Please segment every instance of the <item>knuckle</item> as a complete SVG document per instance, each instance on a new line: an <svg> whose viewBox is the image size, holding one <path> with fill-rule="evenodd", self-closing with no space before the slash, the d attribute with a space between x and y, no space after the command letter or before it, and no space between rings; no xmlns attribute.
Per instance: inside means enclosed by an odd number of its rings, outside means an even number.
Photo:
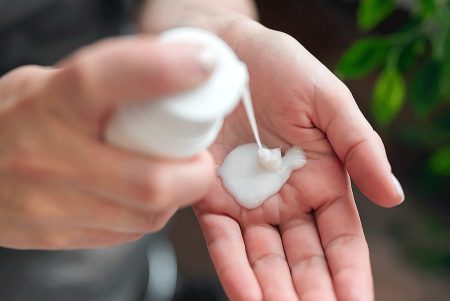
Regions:
<svg viewBox="0 0 450 301"><path fill-rule="evenodd" d="M147 171L145 176L141 179L141 183L137 184L136 192L139 201L141 201L145 207L152 208L162 207L170 198L171 183L170 175L164 170L162 168L158 169L152 168Z"/></svg>
<svg viewBox="0 0 450 301"><path fill-rule="evenodd" d="M65 99L70 100L74 100L78 99L79 100L83 99L86 95L85 91L86 89L87 74L85 64L82 58L76 58L68 67L63 70L61 75L58 77L60 82L59 84L64 87L65 85L70 84L72 88L65 91L70 91L70 93L76 93L76 95L63 95Z"/></svg>
<svg viewBox="0 0 450 301"><path fill-rule="evenodd" d="M79 84L83 83L85 76L85 72L84 63L82 58L74 58L74 59L71 63L64 71L64 76L67 78L71 79L71 83Z"/></svg>
<svg viewBox="0 0 450 301"><path fill-rule="evenodd" d="M89 72L89 64L84 57L79 56L75 56L64 68L53 77L52 86L52 90L57 91L56 106L59 107L62 105L73 114L79 117L84 116L81 114L89 114L91 108L88 106L94 97L90 97L92 92L89 88L89 83L93 81L91 72Z"/></svg>
<svg viewBox="0 0 450 301"><path fill-rule="evenodd" d="M34 191L25 196L20 205L17 213L20 219L25 222L31 224L35 225L50 224L55 223L61 220L61 218L64 218L63 214L54 203L51 197L44 193Z"/></svg>
<svg viewBox="0 0 450 301"><path fill-rule="evenodd" d="M140 220L141 224L137 226L139 226L139 230L146 232L156 232L162 229L173 215L177 211L178 207L174 206L167 209L161 211L155 212L156 211L151 212L147 212L142 215Z"/></svg>
<svg viewBox="0 0 450 301"><path fill-rule="evenodd" d="M163 229L167 222L168 221L164 221L160 220L160 222L154 224L154 226L151 230L151 232L157 232Z"/></svg>
<svg viewBox="0 0 450 301"><path fill-rule="evenodd" d="M371 131L371 132L373 136L373 138L375 141L375 142L379 144L384 148L384 146L381 136L374 130Z"/></svg>
<svg viewBox="0 0 450 301"><path fill-rule="evenodd" d="M327 92L327 97L329 101L326 104L331 107L335 115L348 111L348 108L353 108L353 104L355 104L355 101L351 92L349 88L341 81L336 77L334 77L334 80L330 81L333 83L331 84L332 88Z"/></svg>
<svg viewBox="0 0 450 301"><path fill-rule="evenodd" d="M105 111L105 107L108 103L105 98L105 91L108 91L108 87L100 87L98 76L96 72L96 68L86 59L82 58L73 58L67 65L54 75L48 88L52 97L49 97L49 106L52 114L68 122L73 123L83 131L89 131L99 126L99 119Z"/></svg>
<svg viewBox="0 0 450 301"><path fill-rule="evenodd" d="M279 38L280 42L284 44L288 44L295 45L295 47L299 47L303 48L303 46L292 36L286 33L274 30L271 31L273 37L275 38Z"/></svg>
<svg viewBox="0 0 450 301"><path fill-rule="evenodd" d="M143 227L146 232L156 232L161 230L167 223L171 216L172 215L165 212L158 212L156 213L151 213L147 214L145 218L144 227Z"/></svg>
<svg viewBox="0 0 450 301"><path fill-rule="evenodd" d="M339 95L341 99L348 100L352 100L354 99L352 93L348 87L343 82L338 79L337 90Z"/></svg>
<svg viewBox="0 0 450 301"><path fill-rule="evenodd" d="M24 102L23 98L28 99L33 99L33 95L37 94L34 88L35 83L37 78L41 76L42 72L46 69L38 66L29 65L25 65L17 68L11 71L2 77L0 81L0 88L1 86L0 94L3 104L20 104Z"/></svg>
<svg viewBox="0 0 450 301"><path fill-rule="evenodd" d="M48 157L42 143L39 138L33 135L29 134L24 134L19 137L10 161L10 170L15 174L26 176L31 176L35 175L40 176L44 176L46 163L48 161Z"/></svg>
<svg viewBox="0 0 450 301"><path fill-rule="evenodd" d="M36 245L39 249L52 250L59 250L66 249L70 248L72 241L72 237L68 234L64 233L51 232L47 233L46 233L36 236Z"/></svg>
<svg viewBox="0 0 450 301"><path fill-rule="evenodd" d="M142 221L142 223L140 226L144 231L149 232L153 232L155 228L154 224L155 218L155 214L157 213L152 212L150 213L144 214Z"/></svg>

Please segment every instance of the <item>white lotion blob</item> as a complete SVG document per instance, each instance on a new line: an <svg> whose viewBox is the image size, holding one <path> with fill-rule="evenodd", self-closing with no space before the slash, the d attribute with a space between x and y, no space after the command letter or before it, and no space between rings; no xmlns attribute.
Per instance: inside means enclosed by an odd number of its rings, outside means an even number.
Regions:
<svg viewBox="0 0 450 301"><path fill-rule="evenodd" d="M270 172L274 172L278 170L281 166L282 164L281 149L275 149L259 148L258 151L258 160L261 165L267 170Z"/></svg>
<svg viewBox="0 0 450 301"><path fill-rule="evenodd" d="M306 162L306 158L305 154L301 148L295 146L287 150L284 157L282 159L280 149L260 149L256 143L249 143L237 147L228 154L219 168L218 173L221 178L225 188L235 199L240 205L248 209L253 209L261 205L265 200L279 191L290 176L293 170L301 168Z"/></svg>

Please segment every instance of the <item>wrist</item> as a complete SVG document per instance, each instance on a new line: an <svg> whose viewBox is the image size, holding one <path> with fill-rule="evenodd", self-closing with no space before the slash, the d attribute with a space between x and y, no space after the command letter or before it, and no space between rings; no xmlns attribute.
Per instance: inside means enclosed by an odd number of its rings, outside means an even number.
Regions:
<svg viewBox="0 0 450 301"><path fill-rule="evenodd" d="M252 5L248 4L252 1L237 1L240 3L248 3L247 7L240 7L240 8L218 5L214 7L212 1L207 6L206 1L185 1L181 0L173 1L162 1L155 0L151 1L147 1L143 6L138 20L141 31L144 32L157 34L161 32L172 28L186 26L201 28L212 32L219 36L234 24L243 21L251 21L257 18L256 8Z"/></svg>

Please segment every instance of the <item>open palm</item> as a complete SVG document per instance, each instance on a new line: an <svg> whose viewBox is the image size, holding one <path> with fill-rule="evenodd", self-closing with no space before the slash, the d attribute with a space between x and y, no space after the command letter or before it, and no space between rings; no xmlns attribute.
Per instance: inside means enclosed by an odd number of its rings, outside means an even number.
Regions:
<svg viewBox="0 0 450 301"><path fill-rule="evenodd" d="M281 147L283 152L293 145L303 148L307 157L306 165L293 173L287 182L277 194L272 196L258 208L249 210L242 207L225 191L219 178L209 196L194 207L204 233L212 259L225 289L232 300L305 300L309 301L346 300L374 300L368 249L352 193L348 171L355 182L367 196L380 205L391 206L398 204L401 200L392 180L390 169L381 141L360 112L347 88L338 79L299 44L287 35L267 29L255 22L243 21L235 26L233 34L239 38L233 41L232 34L228 41L249 68L251 93L262 142L270 148ZM230 151L239 145L255 141L242 105L226 120L220 135L210 150L219 166Z"/></svg>

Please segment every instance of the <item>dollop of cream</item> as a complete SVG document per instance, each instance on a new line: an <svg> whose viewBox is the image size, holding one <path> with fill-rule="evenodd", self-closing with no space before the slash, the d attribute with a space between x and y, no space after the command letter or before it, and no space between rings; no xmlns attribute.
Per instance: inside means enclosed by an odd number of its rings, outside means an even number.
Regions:
<svg viewBox="0 0 450 301"><path fill-rule="evenodd" d="M218 173L221 178L225 188L234 198L240 205L248 209L252 209L262 205L265 200L279 191L290 176L293 170L299 169L304 166L306 162L306 158L305 154L301 148L295 146L287 150L284 157L281 157L281 149L275 149L259 148L256 143L249 143L237 147L227 155L222 164L218 169Z"/></svg>
<svg viewBox="0 0 450 301"><path fill-rule="evenodd" d="M280 168L282 164L281 149L275 148L277 149L273 149L262 148L258 149L258 160L263 167L267 170L271 172L275 172L276 171Z"/></svg>

